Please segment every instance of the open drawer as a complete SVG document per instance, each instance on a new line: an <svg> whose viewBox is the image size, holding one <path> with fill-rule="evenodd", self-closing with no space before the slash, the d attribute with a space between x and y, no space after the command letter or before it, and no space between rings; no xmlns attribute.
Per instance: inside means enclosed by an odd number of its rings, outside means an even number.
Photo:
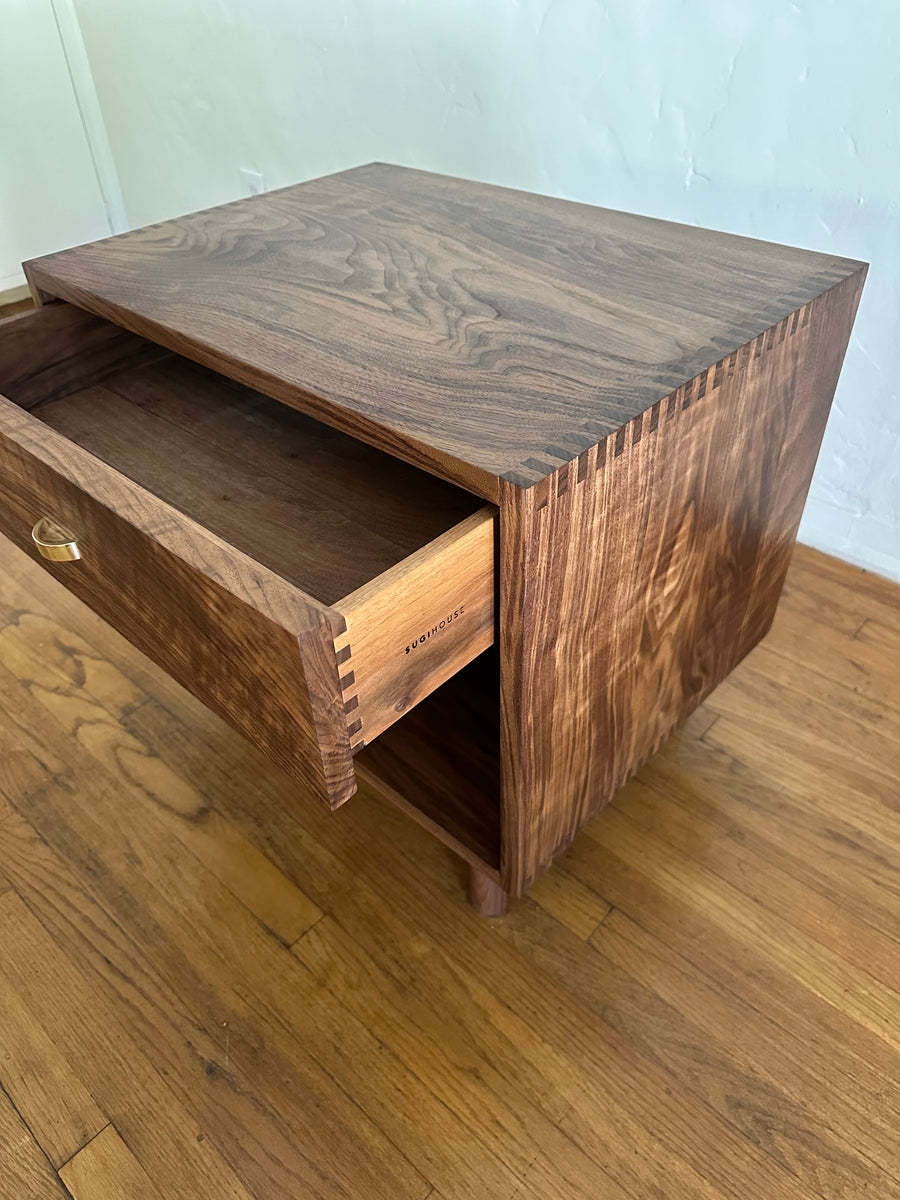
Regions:
<svg viewBox="0 0 900 1200"><path fill-rule="evenodd" d="M164 669L241 731L309 789L336 807L356 791L352 755L494 642L495 509L467 493L71 305L58 302L0 324L0 529Z"/></svg>

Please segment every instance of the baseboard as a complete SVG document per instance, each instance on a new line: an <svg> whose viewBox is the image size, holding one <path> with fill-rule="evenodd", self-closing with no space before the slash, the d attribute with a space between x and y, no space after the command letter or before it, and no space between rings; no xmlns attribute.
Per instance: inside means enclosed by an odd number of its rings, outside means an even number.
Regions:
<svg viewBox="0 0 900 1200"><path fill-rule="evenodd" d="M2 285L6 281L0 279L0 307L23 301L31 298L31 294L28 284L24 283L4 288Z"/></svg>

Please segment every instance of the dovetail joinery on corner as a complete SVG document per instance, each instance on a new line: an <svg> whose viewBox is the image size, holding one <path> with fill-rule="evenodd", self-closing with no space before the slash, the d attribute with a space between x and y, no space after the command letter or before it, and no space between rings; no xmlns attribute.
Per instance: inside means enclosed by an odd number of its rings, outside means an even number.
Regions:
<svg viewBox="0 0 900 1200"><path fill-rule="evenodd" d="M365 746L362 730L363 723L359 710L359 697L355 674L351 666L352 654L346 630L335 639L335 654L340 676L339 680L350 742L351 754Z"/></svg>
<svg viewBox="0 0 900 1200"><path fill-rule="evenodd" d="M545 508L551 499L551 488L555 488L555 497L560 498L572 487L582 483L605 466L608 459L618 458L696 403L714 395L725 383L750 364L809 324L811 303L806 303L697 375L682 384L602 440L591 445L576 455L569 455L557 446L546 447L546 453L564 461L555 467L547 463L531 460L523 466L531 468L539 466L547 474L532 487L534 508L538 512Z"/></svg>

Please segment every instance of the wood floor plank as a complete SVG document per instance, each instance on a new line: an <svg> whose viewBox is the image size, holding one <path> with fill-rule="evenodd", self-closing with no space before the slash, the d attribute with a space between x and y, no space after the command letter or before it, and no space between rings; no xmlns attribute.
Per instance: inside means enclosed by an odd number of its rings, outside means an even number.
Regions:
<svg viewBox="0 0 900 1200"><path fill-rule="evenodd" d="M140 957L142 935L162 974L164 997L145 1014L151 1023L179 1017L179 1026L162 1043L160 1029L131 1025L130 1032L152 1063L171 1050L182 1052L178 1071L194 1075L189 1089L181 1082L180 1100L218 1132L217 1141L227 1155L242 1149L225 1139L254 1124L254 1109L272 1110L268 1097L288 1093L284 1121L277 1120L278 1105L256 1135L272 1145L271 1157L260 1167L244 1155L234 1160L242 1171L260 1171L268 1186L306 1190L311 1196L333 1197L352 1180L364 1181L370 1195L417 1200L426 1190L419 1174L327 1072L313 1060L293 1029L272 1028L261 1037L253 997L245 994L245 981L252 966L274 988L294 964L297 986L283 997L293 1013L305 988L304 1016L326 1020L332 1041L325 1041L338 1067L344 1066L340 1047L348 1034L333 1006L320 1014L316 994L292 957L219 882L169 836L167 825L144 812L139 841L133 838L138 792L123 806L123 781L110 778L72 741L65 767L75 789L59 787L33 762L34 781L14 797L53 852L79 867L88 892L100 896L111 916L127 922ZM125 1015L144 996L160 994L154 979L127 986L125 975L143 970L128 947L119 945L113 970L109 945L92 960L118 1013ZM35 905L42 902L19 867L40 848L4 846L16 887ZM347 1064L375 1092L389 1065L381 1061L375 1073L352 1053ZM51 739L39 706L26 698L16 715ZM83 896L64 918L95 926L103 920ZM49 901L40 912L59 938L64 936ZM197 1073L223 1085L196 1097ZM361 1029L357 1034L377 1060L378 1049ZM0 754L11 716L0 717ZM408 1081L410 1111L415 1111L414 1081ZM94 846L104 843L100 870ZM116 938L117 926L107 923L107 937ZM82 810L78 796L91 798Z"/></svg>
<svg viewBox="0 0 900 1200"><path fill-rule="evenodd" d="M0 1089L0 1195L5 1200L65 1200L65 1194L51 1166L5 1092Z"/></svg>
<svg viewBox="0 0 900 1200"><path fill-rule="evenodd" d="M107 1124L108 1120L70 1064L4 975L0 975L0 1084L12 1101L50 1162L57 1168L73 1156Z"/></svg>
<svg viewBox="0 0 900 1200"><path fill-rule="evenodd" d="M840 805L847 790L863 791L864 796L889 801L894 798L900 766L900 722L895 723L893 711L887 721L879 723L870 719L870 705L853 706L852 696L844 696L829 704L830 697L805 694L786 686L783 680L773 672L762 673L756 669L751 657L710 698L707 705L710 711L769 734L773 725L783 731L780 745L784 746L784 735L802 736L813 759L834 773L834 785L825 800ZM715 726L706 731L712 740ZM899 643L896 662L900 663Z"/></svg>
<svg viewBox="0 0 900 1200"><path fill-rule="evenodd" d="M793 735L789 726L779 721L774 714L761 712L749 706L741 719L723 715L704 736L704 743L718 748L739 761L750 764L772 785L814 806L817 812L833 819L842 819L877 848L889 866L888 875L895 876L893 864L900 849L900 830L893 807L897 791L889 773L892 757L886 763L870 764L856 760L846 745L818 738L808 760L803 761L785 754L786 746Z"/></svg>
<svg viewBox="0 0 900 1200"><path fill-rule="evenodd" d="M651 1091L657 1098L660 1079L649 1080L644 1076L634 1082L635 1094L629 1095L628 1072L620 1061L602 1063L590 1061L599 1052L598 1035L601 1029L600 1043L614 1032L600 1022L592 1029L593 1037L589 1039L590 1051L584 1049L584 1039L574 1031L583 1030L585 1020L590 1027L590 1016L577 1004L566 1003L568 997L549 986L546 979L536 979L527 967L515 983L524 983L524 995L512 1001L512 995L499 984L510 982L509 969L512 965L522 966L514 954L508 959L497 951L496 940L488 939L485 945L481 940L489 935L483 923L474 920L471 929L467 922L463 929L450 931L445 928L454 901L458 902L458 895L441 896L442 902L450 901L446 906L446 916L425 923L434 905L434 895L423 894L416 883L427 888L431 886L431 852L423 842L417 841L410 861L421 863L424 882L410 880L409 875L396 884L396 894L392 891L390 904L382 906L386 911L397 914L397 924L402 925L407 918L419 931L418 938L430 925L432 937L446 948L452 948L469 970L477 968L499 988L503 1006L507 1011L517 1004L527 1009L529 1027L539 1026L546 1037L549 1032L557 1049L565 1049L565 1072L571 1075L585 1069L592 1084L587 1085L574 1079L568 1098L572 1101L572 1093L592 1088L603 1088L602 1080L617 1076L617 1099L626 1099L635 1104L635 1113L641 1121L649 1121L658 1139L666 1136L666 1121L665 1106L656 1106L651 1116L642 1100ZM353 922L353 934L369 948L373 938L374 913L370 908L358 918L350 911L353 901L343 906L343 895L331 901L332 911L338 911L339 903L341 922ZM675 1086L671 1076L666 1076L665 1090L680 1118L694 1122L695 1130L708 1126L708 1115L693 1108L688 1097ZM391 846L402 845L407 836L400 823L393 824L390 812L379 811L367 832L372 837L375 823L381 823L386 840ZM721 1175L722 1148L728 1145L728 1131L717 1126L709 1144L720 1147L714 1157L719 1166L714 1175ZM547 1021L551 1028L545 1031L541 1021L545 1004ZM379 889L389 889L389 881L379 881ZM604 1045L604 1054L615 1054L611 1046ZM528 1050L521 1046L520 1055L527 1056ZM541 1078L547 1079L546 1067ZM477 1030L469 1036L478 1037ZM415 888L415 896L408 895ZM781 1189L787 1185L781 1180ZM457 1012L454 1020L461 1019ZM408 907L408 917L403 914Z"/></svg>
<svg viewBox="0 0 900 1200"><path fill-rule="evenodd" d="M28 297L0 304L0 320L4 320L16 314L32 309L34 305L31 298Z"/></svg>
<svg viewBox="0 0 900 1200"><path fill-rule="evenodd" d="M375 980L380 994L373 1009L387 1020L378 1024L382 1038L405 1040L410 1048L429 1035L454 1060L459 1076L477 1075L535 1133L533 1117L522 1113L533 1097L539 1108L635 1198L672 1192L680 1197L718 1197L722 1193L662 1146L603 1090L592 1085L563 1054L541 1039L497 997L459 964L445 957L442 947L418 933L413 967L405 971L386 929L375 947L371 938L366 949L328 917L297 943L297 953L341 995L360 995L360 1006L371 999L365 988ZM560 1149L558 1134L544 1135L521 1144L521 1151L529 1161L524 1170L522 1195L568 1195L575 1184L594 1178L590 1172L573 1178L563 1169L577 1160L571 1150ZM546 1178L534 1169L536 1145L540 1145ZM609 1185L591 1195L614 1195ZM494 1127L499 1124L497 1115L484 1114ZM515 1098L520 1094L529 1099L526 1107Z"/></svg>
<svg viewBox="0 0 900 1200"><path fill-rule="evenodd" d="M511 1095L509 1085L487 1057L473 1052L468 1043L457 1036L443 1014L434 1021L420 999L395 983L336 922L327 917L295 944L294 953L329 989L337 1002L350 1007L360 1020L368 1021L377 1037L410 1067L418 1069L445 1107L487 1137L492 1147L499 1147L521 1183L531 1176L536 1146L541 1146L553 1169L539 1193L547 1199L572 1200L602 1195L612 1200L633 1195L561 1132L557 1124L524 1097Z"/></svg>
<svg viewBox="0 0 900 1200"><path fill-rule="evenodd" d="M567 873L558 864L541 876L529 891L530 898L552 916L581 938L586 939L609 912L610 905L595 892Z"/></svg>
<svg viewBox="0 0 900 1200"><path fill-rule="evenodd" d="M393 1002L402 1008L415 996L416 1010L437 1043L461 1053L460 1070L504 1077L507 1102L514 1107L517 1092L535 1099L542 1111L555 1121L576 1109L584 1112L577 1144L589 1143L594 1160L608 1167L626 1187L636 1167L640 1168L631 1193L637 1197L654 1193L668 1180L678 1179L683 1197L720 1195L629 1114L600 1083L604 1067L583 1075L572 1059L573 1042L560 1026L550 999L547 1014L558 1048L543 1044L536 1030L514 1014L505 995L499 1000L480 980L483 971L457 965L443 955L460 897L448 897L432 919L422 920L434 903L388 863L369 887L362 876L369 874L371 831L363 835L370 851L345 846L353 879L339 883L347 867L317 841L308 840L301 825L287 828L282 842L278 816L292 817L282 806L275 821L263 823L268 837L294 854L325 902L351 928L371 971L376 960L384 977L396 981L401 993ZM672 1096L670 1117L681 1119L681 1101ZM303 947L319 937L318 925L298 943ZM453 938L467 958L467 932ZM472 920L479 934L485 933L482 923L463 909L464 921ZM340 989L341 996L356 995L359 981ZM370 1004L378 1013L386 1007L381 995ZM635 1085L635 1102L641 1106L641 1084Z"/></svg>
<svg viewBox="0 0 900 1200"><path fill-rule="evenodd" d="M900 743L900 710L889 707L872 696L867 696L810 669L808 665L797 662L763 642L746 658L705 704L702 710L708 712L710 729L718 715L721 687L741 695L747 685L757 693L765 689L772 693L771 699L786 716L802 711L809 701L823 710L825 718L832 723L846 722L849 730L861 727L872 730L881 738ZM697 734L701 739L705 730Z"/></svg>
<svg viewBox="0 0 900 1200"><path fill-rule="evenodd" d="M52 1032L57 1044L128 1141L130 1147L166 1196L191 1195L192 1200L250 1200L250 1195L225 1162L209 1137L168 1088L130 1035L144 994L134 996L130 1009L121 1013L130 1024L128 1031L92 983L58 948L59 933L84 910L78 893L26 827L0 826L3 855L12 860L27 898L48 917L53 939L13 891L0 898L0 970L15 985L39 1021ZM102 937L102 914L88 912L88 936L99 940L95 952L99 957L111 949ZM181 1034L186 1054L198 1057L204 1048L200 1030L188 1041L186 1026Z"/></svg>
<svg viewBox="0 0 900 1200"><path fill-rule="evenodd" d="M639 780L678 804L689 815L695 814L724 832L859 919L893 938L897 934L900 885L897 870L881 842L858 829L843 812L823 812L818 792L811 796L801 786L793 791L770 780L764 771L713 745L708 739L696 744L677 735L670 746L643 766ZM627 804L630 793L627 788L614 803Z"/></svg>
<svg viewBox="0 0 900 1200"><path fill-rule="evenodd" d="M857 630L865 619L876 619L895 629L900 628L900 601L897 584L809 547L798 545L795 549L787 578L788 598L800 590L819 601L813 620L844 629Z"/></svg>
<svg viewBox="0 0 900 1200"><path fill-rule="evenodd" d="M571 872L602 879L608 900L692 963L694 967L769 1015L787 1034L795 1037L839 1073L836 1088L842 1092L851 1087L863 1087L863 1103L879 1095L890 1096L892 1109L897 1109L897 1080L900 1076L900 1057L889 1044L810 989L771 958L750 939L743 938L740 931L719 923L720 905L709 910L700 891L685 900L654 873L653 862L626 861L626 849L609 850L600 840L584 838L567 852L566 862Z"/></svg>
<svg viewBox="0 0 900 1200"><path fill-rule="evenodd" d="M867 619L855 636L854 641L865 648L867 657L870 653L880 657L884 673L884 678L891 686L896 683L897 665L900 660L900 619L895 616L893 623L875 618ZM896 694L892 689L891 694Z"/></svg>
<svg viewBox="0 0 900 1200"><path fill-rule="evenodd" d="M564 981L567 989L680 1084L683 1090L696 1096L815 1193L863 1197L885 1180L857 1150L810 1115L805 1108L763 1077L750 1060L737 1053L731 1040L718 1041L700 1013L683 1015L663 998L628 975L602 954L585 956L571 935L548 922L536 907L523 902L497 930L544 975L560 983Z"/></svg>
<svg viewBox="0 0 900 1200"><path fill-rule="evenodd" d="M864 1095L862 1088L844 1090L845 1103L836 1109L830 1101L836 1081L829 1064L810 1054L809 1046L791 1038L767 1016L695 970L692 965L616 908L592 936L592 944L610 961L679 1012L684 1018L693 1019L699 1014L713 1044L728 1047L731 1056L778 1089L817 1126L829 1128L849 1150L871 1161L885 1173L884 1187L900 1195L900 1162L897 1157L896 1112L887 1096Z"/></svg>
<svg viewBox="0 0 900 1200"><path fill-rule="evenodd" d="M787 610L803 615L811 623L827 626L852 638L867 618L888 613L896 604L896 596L889 599L887 595L866 585L872 579L879 585L885 581L805 547L798 546L793 556L778 611Z"/></svg>
<svg viewBox="0 0 900 1200"><path fill-rule="evenodd" d="M126 895L133 928L144 914L136 913L138 896L146 907L145 925L158 962L170 956L169 983L197 1012L201 1003L207 1029L220 1018L228 1022L233 1059L244 1064L256 1061L256 1080L267 1082L270 1090L293 1074L295 1090L302 1078L307 1095L324 1089L332 1073L349 1080L361 1105L365 1090L394 1136L404 1140L404 1120L423 1119L431 1110L435 1123L447 1125L449 1113L411 1076L380 1054L378 1044L362 1025L350 1025L332 1003L322 1003L321 995L294 959L278 960L279 948L208 873L171 848L167 818L159 820L157 798L137 789L124 810L120 798L130 781L123 775L105 780L97 769L90 772L92 799L87 813L61 795L43 809L44 821L34 806L29 810L49 842L61 853L75 854L87 829L93 842L107 830L104 859L109 869L109 891L102 894L115 914ZM389 1143L373 1138L374 1126L368 1126L384 1180L369 1187L384 1186L393 1198L405 1184L408 1194L419 1195L418 1178L410 1168L406 1180L391 1179ZM297 1039L320 1042L329 1052L318 1084ZM284 1037L269 1030L268 1045L251 1033L269 1014L267 1006L284 1015ZM140 855L140 862L153 862L158 889L139 877L128 884ZM428 1163L430 1169L460 1162L460 1149L472 1136L461 1129L453 1157ZM494 1163L498 1192L517 1183L515 1177ZM470 1186L481 1187L489 1171L490 1156L485 1153ZM333 1120L348 1130L355 1124L357 1136L368 1128L358 1108L354 1122ZM69 743L68 775L77 779L76 740ZM34 704L27 708L29 729L39 726L42 719ZM295 1011L301 995L307 1025L297 1030ZM346 1055L337 1048L355 1035L358 1053ZM232 962L241 964L240 974L230 970L224 951L227 944L233 952ZM428 1140L408 1142L412 1153L423 1154ZM259 995L239 995L253 980L257 981ZM451 1180L454 1195L477 1195ZM323 1093L318 1106L326 1112L330 1102ZM332 1083L331 1108L341 1094ZM344 1151L348 1158L361 1153L351 1145ZM277 1050L284 1055L280 1060L265 1057ZM302 1130L306 1142L314 1136L312 1130ZM352 1167L360 1174L364 1164L356 1160ZM336 1157L336 1144L332 1144L328 1161ZM217 1015L207 1009L214 998ZM189 964L183 946L191 945Z"/></svg>
<svg viewBox="0 0 900 1200"><path fill-rule="evenodd" d="M850 972L839 956L821 942L813 944L784 916L766 910L741 894L735 886L714 874L705 865L641 836L641 830L616 808L610 808L603 821L592 823L591 838L629 863L649 872L666 892L710 915L722 929L770 959L779 969L900 1054L900 1032L892 1018L898 1009L898 993L862 971Z"/></svg>
<svg viewBox="0 0 900 1200"><path fill-rule="evenodd" d="M602 1013L571 987L564 971L555 976L542 971L528 954L504 938L510 919L488 923L473 916L447 930L448 916L462 891L453 887L451 871L435 869L441 851L422 840L396 816L375 802L357 814L372 838L376 828L407 860L401 884L416 894L409 903L409 916L446 906L445 918L416 921L419 935L427 931L457 963L458 969L481 974L506 1010L521 1014L533 1039L536 1033L565 1057L565 1074L570 1083L564 1095L571 1105L560 1124L584 1146L596 1136L590 1113L597 1103L597 1092L615 1078L615 1100L632 1118L677 1154L686 1156L690 1167L728 1195L735 1160L746 1163L746 1155L758 1155L755 1168L779 1195L808 1195L807 1189L732 1126L656 1060L645 1055L608 1011ZM689 1143L674 1132L673 1123L689 1122L697 1134ZM359 940L369 943L364 922L357 920L353 930ZM553 937L566 939L567 931L554 923ZM392 911L403 903L398 893L391 906Z"/></svg>
<svg viewBox="0 0 900 1200"><path fill-rule="evenodd" d="M214 1155L214 1143L252 1186L254 1196L302 1195L318 1198L336 1196L327 1174L316 1172L310 1161L323 1152L323 1140L289 1127L259 1093L232 1054L227 1026L211 1034L184 1010L178 997L171 993L123 937L118 927L84 895L43 843L36 846L26 835L10 847L8 830L1 845L23 867L22 888L55 938L90 975L101 997L100 1011L129 1020L129 1033L139 1051L165 1076L173 1092L168 1105L179 1125ZM203 1195L248 1196L234 1174L224 1188L222 1164L210 1172L209 1190L190 1191L191 1197ZM179 1198L191 1185L191 1172L184 1164L165 1194ZM306 1102L319 1100L301 1071L295 1070L293 1084ZM122 1064L114 1057L108 1071L116 1069L114 1090L120 1086ZM145 1122L159 1121L152 1107L142 1110ZM130 1138L144 1134L144 1125L130 1126ZM138 1069L134 1083L138 1089L144 1085ZM115 1115L123 1123L121 1101ZM142 1158L152 1161L152 1145ZM152 1124L145 1133L155 1136Z"/></svg>
<svg viewBox="0 0 900 1200"><path fill-rule="evenodd" d="M74 1200L162 1200L158 1190L112 1125L107 1125L97 1136L60 1169L59 1175Z"/></svg>
<svg viewBox="0 0 900 1200"><path fill-rule="evenodd" d="M671 847L688 860L694 860L764 909L784 919L815 944L840 957L848 967L854 967L864 978L871 976L896 994L900 985L900 941L848 913L845 907L800 881L793 872L778 865L694 813L689 813L640 777L615 801L615 810L637 826L643 836Z"/></svg>
<svg viewBox="0 0 900 1200"><path fill-rule="evenodd" d="M321 916L320 911L263 856L160 759L121 725L122 719L142 704L155 702L92 647L42 614L20 611L0 629L0 662L17 678L28 681L29 692L60 722L67 736L76 736L100 762L122 774L132 786L160 799L160 812L173 814L172 832L184 841L262 921L288 945ZM179 813L189 816L187 821L176 819Z"/></svg>
<svg viewBox="0 0 900 1200"><path fill-rule="evenodd" d="M766 642L771 648L820 675L896 709L900 708L900 677L892 663L877 646L859 636L849 637L828 625L813 623L806 615L787 607L779 610Z"/></svg>

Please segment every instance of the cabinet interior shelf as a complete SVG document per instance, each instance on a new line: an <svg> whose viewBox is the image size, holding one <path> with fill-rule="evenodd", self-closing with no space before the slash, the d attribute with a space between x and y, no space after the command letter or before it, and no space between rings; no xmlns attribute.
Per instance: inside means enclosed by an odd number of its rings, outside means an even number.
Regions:
<svg viewBox="0 0 900 1200"><path fill-rule="evenodd" d="M493 875L499 872L501 835L500 804L499 656L496 645L479 656L355 757L358 776L365 778L469 862Z"/></svg>

